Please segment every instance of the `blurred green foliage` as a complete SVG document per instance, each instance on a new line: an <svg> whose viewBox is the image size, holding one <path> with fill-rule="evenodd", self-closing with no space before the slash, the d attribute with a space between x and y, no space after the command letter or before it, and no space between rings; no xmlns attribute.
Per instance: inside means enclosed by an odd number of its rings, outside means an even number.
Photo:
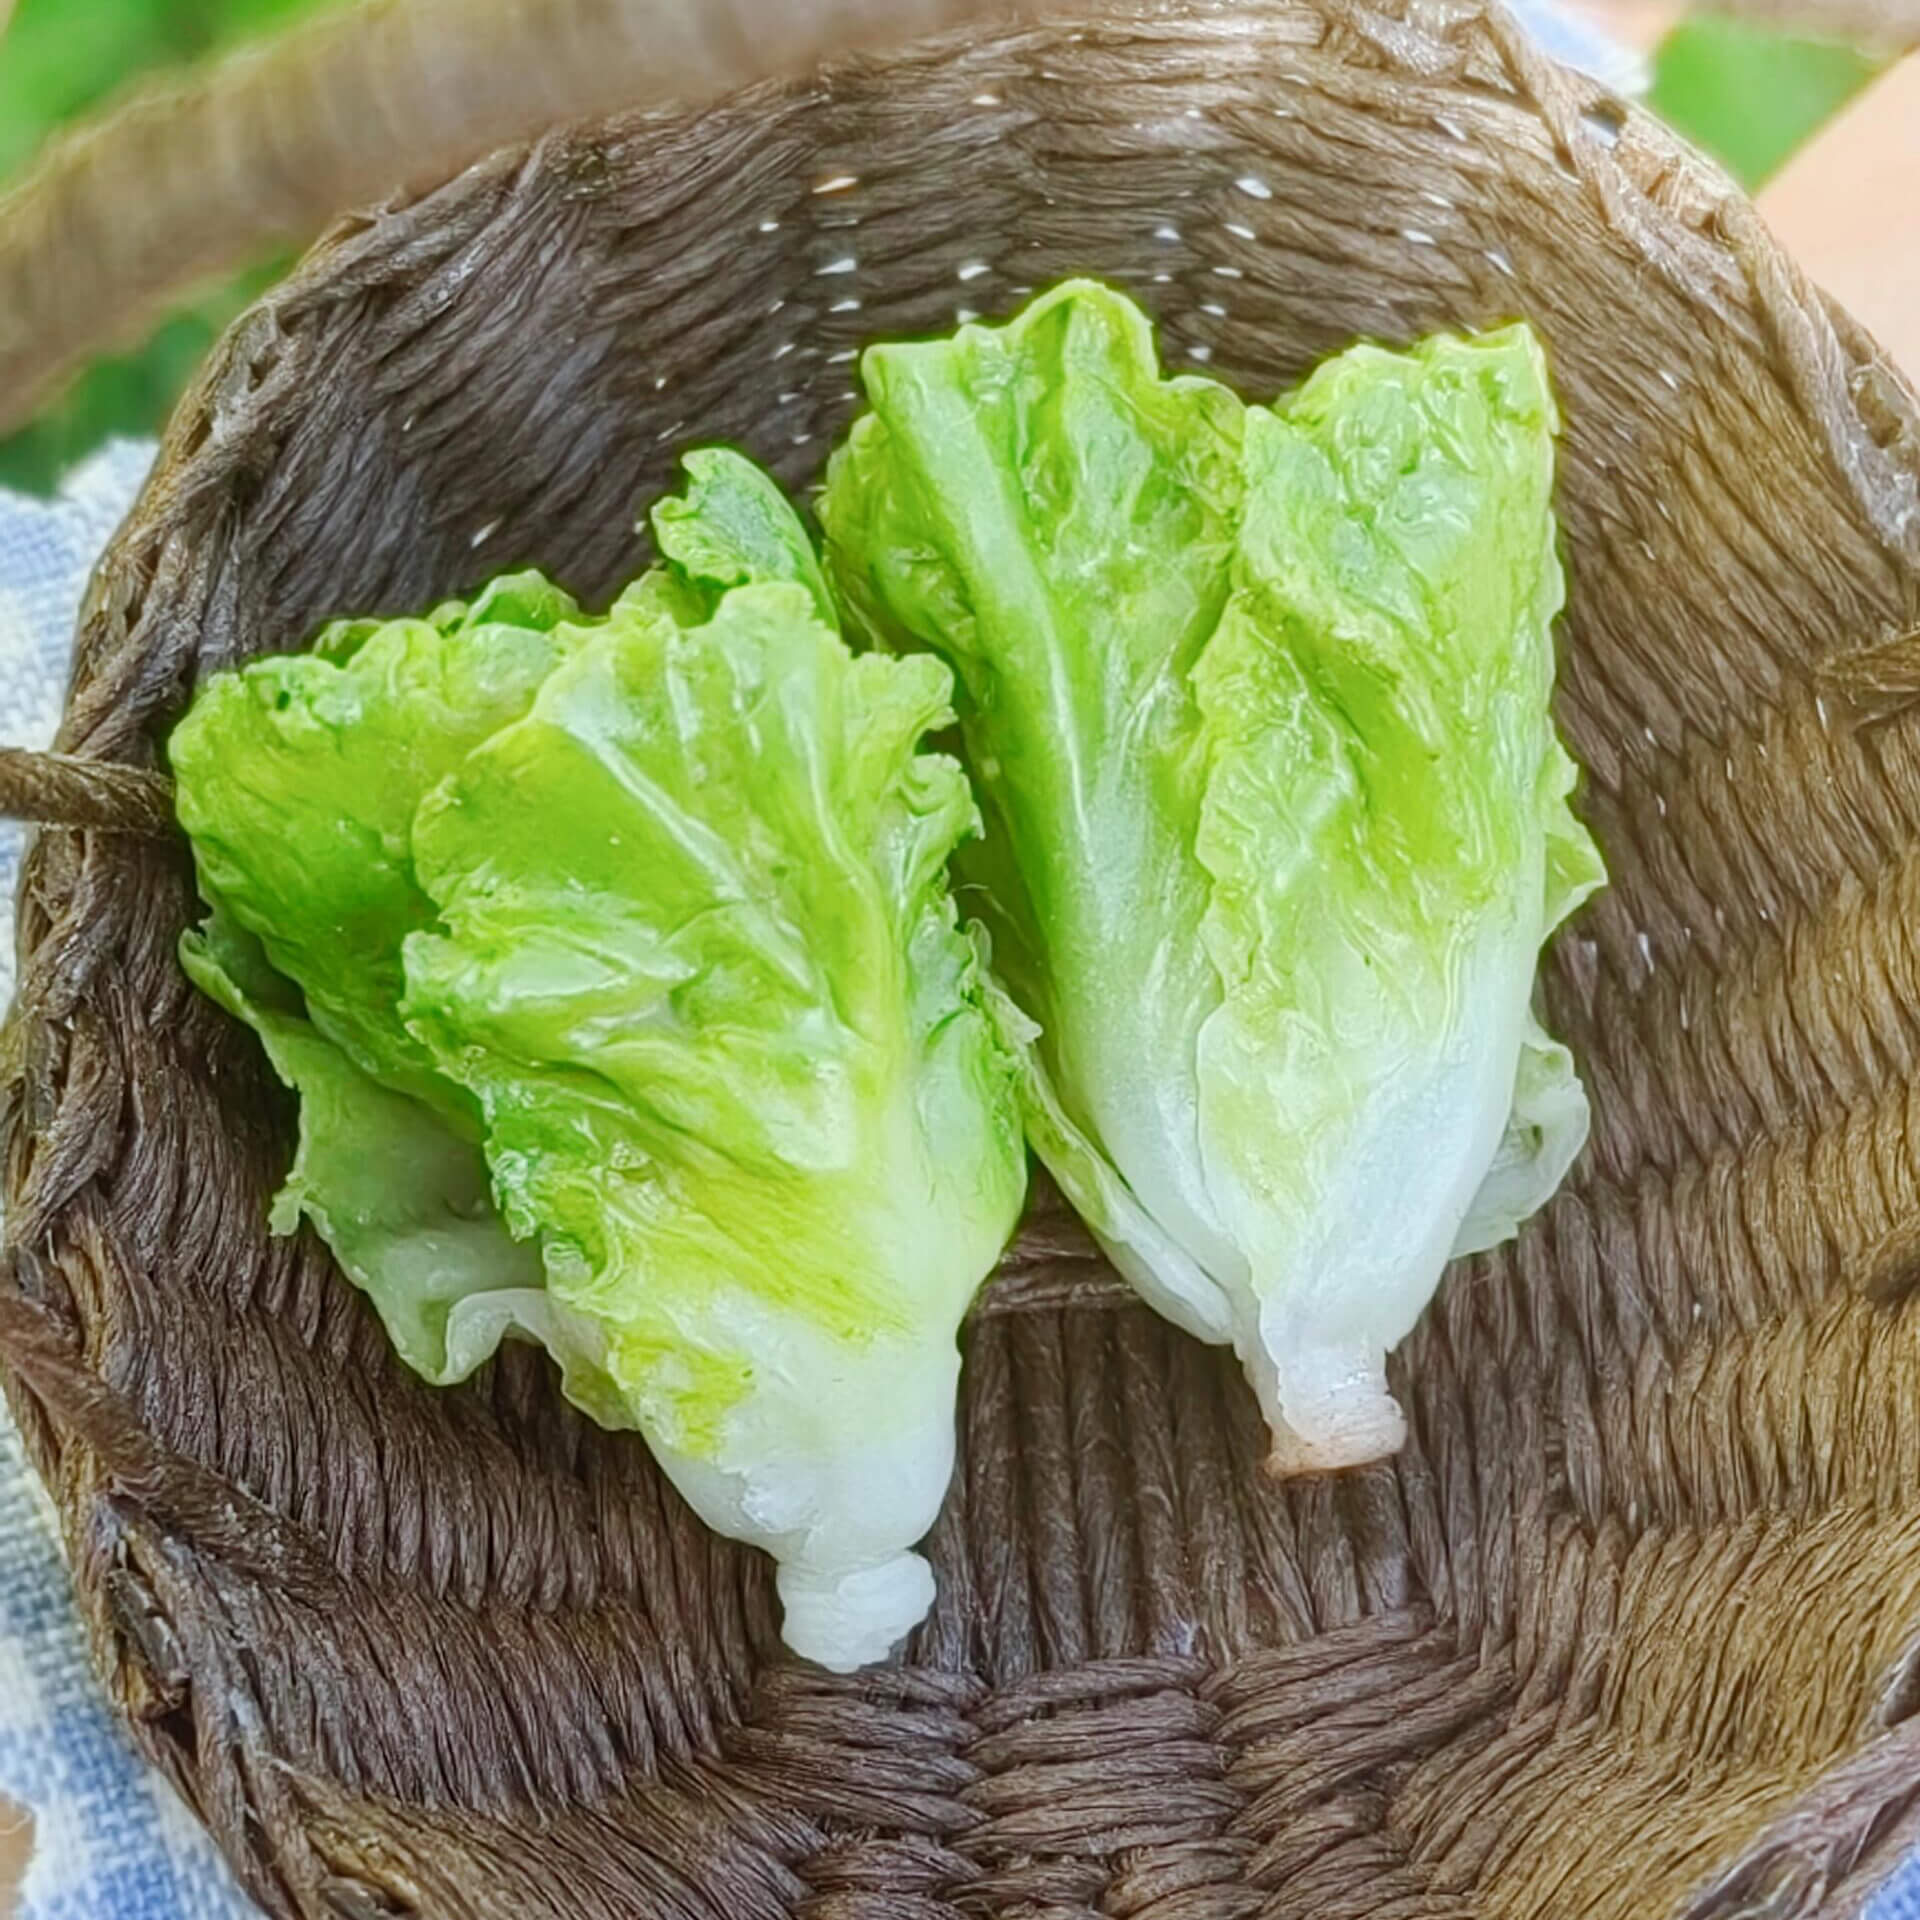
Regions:
<svg viewBox="0 0 1920 1920"><path fill-rule="evenodd" d="M1883 63L1851 46L1799 36L1758 22L1701 14L1676 27L1657 51L1650 104L1667 122L1714 156L1749 190L1758 188L1879 72Z"/></svg>
<svg viewBox="0 0 1920 1920"><path fill-rule="evenodd" d="M315 10L315 0L19 0L0 48L0 176L10 172L31 154L49 132L136 78L160 67L189 65L204 56Z"/></svg>
<svg viewBox="0 0 1920 1920"><path fill-rule="evenodd" d="M237 277L169 316L147 342L133 352L95 362L27 427L0 442L0 487L42 494L51 493L67 470L115 435L154 436L163 428L174 404L226 326L285 271L289 262L277 261Z"/></svg>
<svg viewBox="0 0 1920 1920"><path fill-rule="evenodd" d="M154 70L184 66L340 0L20 0L0 44L0 181L19 168L58 127ZM1721 159L1747 186L1758 185L1874 75L1877 63L1858 51L1704 13L1674 31L1657 54L1652 105L1683 133ZM172 315L142 349L95 365L32 426L0 444L0 484L45 491L67 467L114 433L156 433L200 360L229 320L284 267L275 262L208 291Z"/></svg>
<svg viewBox="0 0 1920 1920"><path fill-rule="evenodd" d="M20 0L0 42L0 180L16 171L58 127L155 70L184 66L319 9L329 0ZM230 320L285 267L275 262L209 290L172 315L141 350L95 364L29 428L0 443L0 485L46 492L65 469L114 433L157 433L196 366Z"/></svg>

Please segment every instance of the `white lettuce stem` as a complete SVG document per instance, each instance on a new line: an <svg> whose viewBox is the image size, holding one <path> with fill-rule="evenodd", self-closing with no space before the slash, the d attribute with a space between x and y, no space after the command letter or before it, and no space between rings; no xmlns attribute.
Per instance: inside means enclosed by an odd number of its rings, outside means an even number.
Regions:
<svg viewBox="0 0 1920 1920"><path fill-rule="evenodd" d="M783 1637L793 1652L835 1673L848 1674L885 1659L928 1615L937 1594L932 1566L918 1554L904 1553L880 1564L849 1570L822 1570L794 1563L780 1565L776 1584L784 1611Z"/></svg>
<svg viewBox="0 0 1920 1920"><path fill-rule="evenodd" d="M1408 1434L1404 1413L1387 1386L1384 1352L1357 1347L1303 1346L1289 1342L1277 1349L1286 1361L1283 1367L1257 1334L1236 1343L1269 1425L1272 1445L1266 1461L1268 1473L1280 1479L1359 1467L1392 1457L1403 1448Z"/></svg>

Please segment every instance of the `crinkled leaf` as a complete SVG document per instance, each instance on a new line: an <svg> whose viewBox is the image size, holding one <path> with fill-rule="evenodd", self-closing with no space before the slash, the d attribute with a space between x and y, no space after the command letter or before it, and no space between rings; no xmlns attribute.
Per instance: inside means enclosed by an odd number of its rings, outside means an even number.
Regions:
<svg viewBox="0 0 1920 1920"><path fill-rule="evenodd" d="M537 576L501 581L470 608L450 607L429 620L342 625L325 637L326 653L263 658L207 682L169 743L180 819L193 840L203 891L263 942L272 965L302 989L313 1024L369 1074L471 1128L471 1113L399 1020L403 938L432 923L432 906L413 878L411 832L420 801L481 741L526 713L540 684L580 635L573 601Z"/></svg>
<svg viewBox="0 0 1920 1920"><path fill-rule="evenodd" d="M1384 1353L1411 1329L1456 1245L1506 1236L1553 1191L1585 1136L1585 1102L1567 1056L1537 1034L1530 1007L1540 945L1569 902L1547 898L1556 858L1570 899L1580 833L1567 809L1566 757L1552 731L1553 623L1564 595L1552 514L1554 409L1539 348L1519 330L1477 342L1438 339L1408 356L1361 348L1328 365L1284 410L1249 417L1248 504L1232 602L1195 675L1212 756L1197 852L1214 885L1204 933L1227 996L1203 1032L1198 1061L1199 1127L1210 1192L1251 1270L1239 1341L1266 1393L1278 1448L1304 1465L1337 1464L1396 1443L1399 1419L1384 1389Z"/></svg>
<svg viewBox="0 0 1920 1920"><path fill-rule="evenodd" d="M951 342L873 348L863 366L872 408L833 467L823 507L831 564L863 626L880 637L934 646L957 670L969 756L987 819L986 842L961 860L1012 996L1042 1027L1029 1112L1043 1153L1069 1196L1107 1232L1118 1257L1160 1268L1169 1238L1193 1256L1166 1289L1205 1315L1190 1269L1232 1266L1203 1189L1191 1071L1198 1033L1221 993L1200 937L1208 885L1192 854L1206 767L1190 675L1224 608L1244 487L1241 402L1208 380L1161 378L1147 320L1120 296L1076 282L1041 300L1005 329L966 328ZM1062 1148L1067 1138L1099 1143L1105 1170ZM1144 1219L1160 1222L1153 1249L1124 1250Z"/></svg>
<svg viewBox="0 0 1920 1920"><path fill-rule="evenodd" d="M548 681L528 718L489 740L422 812L414 838L421 874L447 929L408 941L408 1013L442 1067L480 1100L499 1197L516 1229L544 1239L552 1295L601 1331L609 1370L662 1459L707 1518L776 1552L791 1616L836 1665L871 1656L925 1605L924 1570L904 1554L932 1522L951 1471L958 1323L1011 1233L1025 1189L1025 1164L1009 1063L987 1017L944 873L948 853L976 822L964 774L918 742L945 719L951 680L934 660L853 659L799 585L734 590L708 625L691 629L635 599ZM846 1581L876 1573L893 1601L852 1622Z"/></svg>
<svg viewBox="0 0 1920 1920"><path fill-rule="evenodd" d="M271 968L261 943L219 909L181 947L186 970L202 991L258 1033L276 1075L300 1097L300 1134L295 1162L271 1216L276 1233L291 1234L308 1219L376 1309L400 1358L434 1385L452 1385L471 1376L511 1333L538 1340L562 1359L570 1395L608 1424L625 1424L621 1401L596 1364L594 1335L548 1300L539 1252L510 1238L492 1204L481 1150L452 1133L430 1108L371 1079L307 1020L298 993Z"/></svg>
<svg viewBox="0 0 1920 1920"><path fill-rule="evenodd" d="M817 617L838 632L840 617L809 534L786 495L769 475L741 454L722 448L693 451L684 457L685 490L658 502L651 515L657 543L679 582L706 600L702 612L711 612L724 592L739 586L790 581L809 590Z"/></svg>

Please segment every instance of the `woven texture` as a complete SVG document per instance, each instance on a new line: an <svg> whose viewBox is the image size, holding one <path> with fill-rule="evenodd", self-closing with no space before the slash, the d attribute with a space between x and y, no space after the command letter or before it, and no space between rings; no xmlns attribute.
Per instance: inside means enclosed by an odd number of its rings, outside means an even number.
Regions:
<svg viewBox="0 0 1920 1920"><path fill-rule="evenodd" d="M1172 358L1266 395L1348 340L1528 315L1551 345L1569 417L1561 504L1574 573L1561 713L1617 885L1555 949L1545 994L1595 1089L1597 1134L1574 1184L1516 1247L1457 1272L1397 1364L1414 1440L1392 1466L1283 1488L1260 1478L1258 1419L1233 1367L1130 1306L1071 1219L1043 1201L969 1333L961 1475L934 1541L942 1599L899 1670L845 1683L782 1662L766 1565L695 1526L636 1445L588 1429L525 1351L448 1396L408 1380L319 1246L264 1236L289 1122L253 1044L189 993L173 957L193 896L181 847L97 830L43 835L24 883L0 1319L15 1408L63 1515L78 1587L119 1706L273 1913L513 1920L1437 1919L1853 1914L1920 1832L1920 1144L1919 537L1913 397L1774 250L1745 204L1641 117L1544 63L1498 14L1191 0L1064 29L969 35L678 117L560 136L336 238L226 342L96 584L55 770L98 820L144 818L159 741L199 672L300 640L340 608L408 610L524 561L602 596L642 563L631 520L689 436L734 438L804 485L851 413L851 358L867 338L944 327L1078 270L1113 278L1157 310ZM29 812L67 809L35 767L0 769L0 799Z"/></svg>
<svg viewBox="0 0 1920 1920"><path fill-rule="evenodd" d="M184 76L170 72L67 129L0 198L0 432L26 422L52 381L99 349L137 337L183 289L289 242L305 242L343 206L360 205L403 183L437 181L504 144L592 114L714 93L868 40L881 28L898 38L935 31L981 10L977 0L509 0L345 0L289 31ZM1560 58L1628 89L1644 81L1643 66L1558 0L1515 0L1516 8ZM1920 0L1884 0L1914 13Z"/></svg>

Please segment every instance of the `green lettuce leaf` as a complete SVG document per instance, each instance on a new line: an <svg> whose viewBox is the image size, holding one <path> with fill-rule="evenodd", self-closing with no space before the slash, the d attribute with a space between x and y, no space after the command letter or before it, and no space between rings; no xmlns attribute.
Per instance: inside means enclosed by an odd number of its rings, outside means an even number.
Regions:
<svg viewBox="0 0 1920 1920"><path fill-rule="evenodd" d="M1193 1073L1195 1034L1220 1001L1220 983L1200 936L1210 890L1193 854L1206 773L1191 674L1225 607L1244 491L1242 403L1212 381L1161 379L1147 319L1120 297L1076 283L1042 299L1007 330L966 329L952 342L872 349L863 368L873 407L833 466L823 506L832 566L858 623L880 641L934 646L960 678L960 712L989 832L960 866L989 929L999 976L1046 1036L1030 1067L1029 1110L1036 1146L1121 1265L1162 1311L1205 1338L1226 1338L1232 1322L1219 1277L1234 1255L1212 1218L1199 1155ZM1091 1177L1086 1153L1098 1150L1117 1174Z"/></svg>
<svg viewBox="0 0 1920 1920"><path fill-rule="evenodd" d="M951 676L932 659L852 658L807 531L771 480L737 454L691 456L686 494L655 509L664 561L596 624L533 575L417 621L343 623L300 659L263 661L209 683L173 740L181 803L212 914L182 953L200 986L256 1032L301 1106L300 1151L273 1215L278 1232L310 1220L377 1306L404 1361L437 1384L465 1379L511 1333L548 1346L574 1399L604 1425L641 1427L696 1507L717 1527L775 1552L793 1645L846 1669L883 1654L931 1605L932 1572L910 1549L931 1526L952 1472L960 1319L1013 1231L1027 1182L1014 1073L946 878L949 853L979 825L965 774L919 741L950 718Z"/></svg>
<svg viewBox="0 0 1920 1920"><path fill-rule="evenodd" d="M1498 1242L1550 1196L1585 1140L1588 1110L1571 1061L1537 1026L1530 1004L1542 941L1604 876L1567 803L1575 772L1552 731L1553 625L1563 594L1552 511L1555 415L1541 353L1526 332L1343 356L1279 410L1248 409L1209 382L1162 377L1145 320L1116 293L1076 284L1043 299L1008 327L867 355L868 414L832 470L824 506L831 568L861 628L892 646L929 646L953 663L989 833L969 867L1011 996L1040 1022L1022 1084L1034 1145L1143 1295L1196 1334L1235 1342L1267 1412L1279 1469L1334 1467L1390 1453L1404 1432L1383 1371L1455 1252Z"/></svg>
<svg viewBox="0 0 1920 1920"><path fill-rule="evenodd" d="M1571 1051L1551 1037L1537 1019L1528 1020L1509 1129L1454 1248L1457 1257L1473 1256L1504 1244L1558 1192L1585 1147L1591 1124L1590 1106ZM1560 929L1608 880L1598 847L1571 808L1580 770L1556 740L1548 751L1540 802L1546 816L1548 867L1545 927L1548 935Z"/></svg>
<svg viewBox="0 0 1920 1920"><path fill-rule="evenodd" d="M709 1523L775 1553L791 1645L840 1669L876 1658L925 1613L932 1574L909 1550L931 1526L952 1472L959 1323L1015 1226L1027 1183L1012 1064L997 1038L945 876L949 852L977 823L964 773L918 743L947 719L951 679L934 660L851 656L804 584L749 585L724 594L709 624L686 628L658 589L624 599L607 626L548 679L527 719L489 739L422 809L413 838L419 872L446 928L407 941L408 1020L442 1067L480 1102L499 1200L516 1232L542 1241L552 1298L599 1333L608 1373L669 1472Z"/></svg>
<svg viewBox="0 0 1920 1920"><path fill-rule="evenodd" d="M266 657L208 681L169 741L180 819L193 841L202 894L263 943L270 965L301 988L312 1024L374 1080L419 1099L477 1139L477 1114L400 1022L403 939L432 923L433 907L413 878L410 834L420 801L482 740L527 712L540 685L583 632L573 600L536 575L501 581L470 608L450 605L428 620L346 624L323 635L314 654Z"/></svg>
<svg viewBox="0 0 1920 1920"><path fill-rule="evenodd" d="M778 483L751 461L729 448L692 451L684 457L685 491L657 502L651 516L656 542L669 567L640 583L643 597L670 590L677 597L670 608L681 625L696 625L715 611L723 594L734 587L792 582L808 589L816 616L837 633L840 624L838 611L810 536Z"/></svg>
<svg viewBox="0 0 1920 1920"><path fill-rule="evenodd" d="M632 1421L599 1372L591 1333L548 1301L539 1251L513 1242L491 1201L478 1104L401 1021L404 938L435 923L435 909L413 876L412 829L421 801L483 740L528 712L540 684L591 629L571 597L536 573L497 580L474 604L446 603L422 620L337 622L307 655L261 659L208 682L171 741L181 820L191 834L210 920L182 949L188 972L209 995L258 1031L277 1074L301 1096L300 1151L272 1219L282 1233L309 1219L375 1305L405 1362L436 1385L466 1379L509 1332L542 1341L563 1365L571 1395L608 1426ZM690 494L656 509L668 566L646 576L629 597L700 624L729 580L761 566L770 578L820 578L802 523L770 480L740 456L716 451L689 458Z"/></svg>
<svg viewBox="0 0 1920 1920"><path fill-rule="evenodd" d="M1384 1379L1385 1352L1411 1329L1455 1249L1505 1239L1559 1185L1586 1135L1586 1103L1568 1054L1541 1035L1530 1006L1542 940L1598 877L1597 855L1549 901L1554 868L1581 840L1567 807L1571 767L1552 730L1553 624L1565 596L1552 510L1556 418L1543 358L1530 335L1517 331L1474 342L1438 339L1407 356L1360 348L1325 367L1284 410L1249 416L1249 496L1232 602L1195 675L1212 761L1197 853L1213 884L1204 936L1227 993L1199 1037L1200 1144L1215 1205L1251 1268L1238 1339L1273 1419L1278 1464L1311 1468L1393 1450L1404 1432Z"/></svg>
<svg viewBox="0 0 1920 1920"><path fill-rule="evenodd" d="M300 1097L299 1151L270 1223L285 1235L309 1220L377 1310L399 1355L423 1378L441 1385L467 1379L509 1333L540 1340L561 1360L571 1394L604 1419L620 1409L597 1370L590 1341L547 1302L538 1250L516 1245L492 1204L477 1103L444 1075L400 1020L404 935L432 923L433 907L413 878L411 823L422 799L482 738L529 709L540 682L580 635L574 601L536 574L498 581L471 607L453 602L421 621L339 623L322 634L312 655L265 658L208 681L170 741L180 819L192 837L208 923L183 941L182 963L200 988L258 1033L276 1074Z"/></svg>
<svg viewBox="0 0 1920 1920"><path fill-rule="evenodd" d="M423 1104L374 1082L308 1021L299 993L271 967L261 943L218 909L182 943L183 964L196 986L259 1035L275 1074L300 1097L300 1142L291 1174L273 1206L272 1228L287 1235L309 1219L378 1312L402 1361L423 1379L445 1387L469 1378L511 1332L540 1341L562 1361L570 1396L609 1426L627 1425L623 1404L600 1367L594 1330L549 1300L538 1250L513 1241L493 1206L481 1149L453 1133Z"/></svg>

